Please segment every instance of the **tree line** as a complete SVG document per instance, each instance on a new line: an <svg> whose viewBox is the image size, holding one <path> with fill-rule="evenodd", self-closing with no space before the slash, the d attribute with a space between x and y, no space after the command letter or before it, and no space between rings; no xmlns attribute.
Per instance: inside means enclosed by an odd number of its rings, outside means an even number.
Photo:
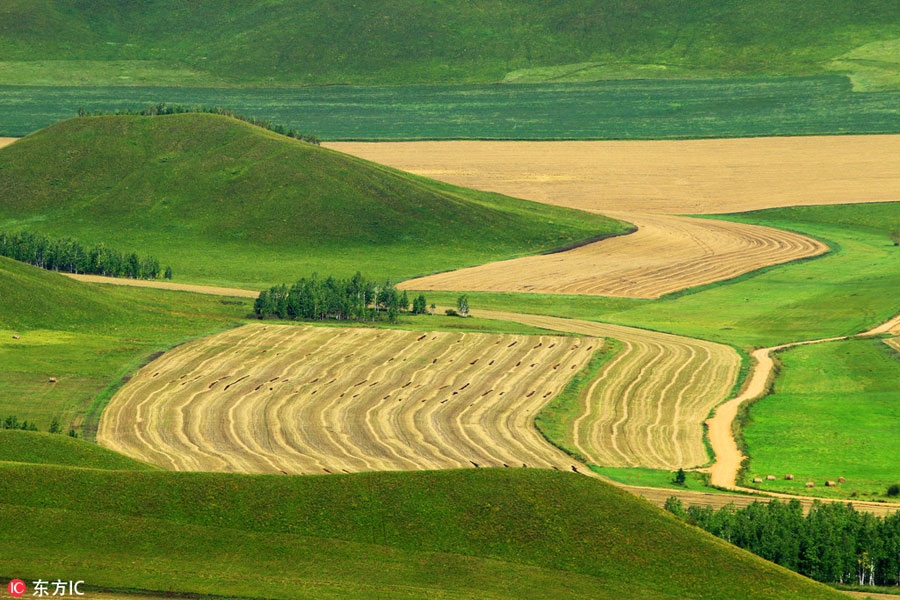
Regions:
<svg viewBox="0 0 900 600"><path fill-rule="evenodd" d="M0 255L27 263L44 269L72 273L96 274L105 276L144 279L172 278L172 271L169 266L162 270L158 260L151 256L139 256L135 253L126 254L106 247L102 244L87 246L73 239L57 239L33 233L23 232L11 234L0 232Z"/></svg>
<svg viewBox="0 0 900 600"><path fill-rule="evenodd" d="M740 510L729 504L717 511L708 506L684 508L680 500L673 496L667 500L664 508L688 522L765 559L821 582L866 585L900 585L900 511L883 518L856 511L850 504L814 502L808 514L804 516L800 501L781 502L774 500L768 503L756 502Z"/></svg>
<svg viewBox="0 0 900 600"><path fill-rule="evenodd" d="M406 291L399 292L389 280L380 284L357 273L349 279L340 279L330 276L323 279L314 274L309 278L303 278L290 287L284 284L260 292L254 304L254 312L258 318L275 317L282 319L374 321L385 319L393 323L397 322L400 312L423 314L427 312L427 302L423 294L412 300L412 307Z"/></svg>
<svg viewBox="0 0 900 600"><path fill-rule="evenodd" d="M37 425L33 422L26 420L20 421L16 415L10 415L0 422L0 430L5 430L38 431ZM62 433L63 429L58 417L54 417L52 420L48 430L49 433L56 434ZM68 435L77 439L78 436L76 431L70 428Z"/></svg>
<svg viewBox="0 0 900 600"><path fill-rule="evenodd" d="M220 115L237 119L282 135L320 146L320 138L315 135L301 132L294 128L289 128L258 117L242 114L226 108L214 106L194 105L190 106L178 104L159 103L142 109L118 109L114 111L88 111L82 106L77 113L79 117L114 115L151 116L190 113L199 113Z"/></svg>

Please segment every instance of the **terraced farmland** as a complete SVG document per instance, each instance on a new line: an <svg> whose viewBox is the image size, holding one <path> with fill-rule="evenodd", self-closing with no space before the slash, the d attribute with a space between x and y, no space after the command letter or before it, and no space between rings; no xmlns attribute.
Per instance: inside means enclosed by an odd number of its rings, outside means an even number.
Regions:
<svg viewBox="0 0 900 600"><path fill-rule="evenodd" d="M569 469L573 460L545 441L533 425L534 416L603 345L600 339L550 336L498 335L251 324L181 346L147 365L113 397L100 422L98 443L148 463L179 470L305 473L432 469L503 465Z"/></svg>
<svg viewBox="0 0 900 600"><path fill-rule="evenodd" d="M478 316L516 321L537 327L621 340L623 347L603 368L599 376L586 388L580 399L580 410L568 439L553 442L577 452L592 464L608 466L666 468L693 467L706 463L709 459L703 443L703 423L711 409L726 399L736 379L740 366L740 356L731 347L695 339L624 326L562 318L490 311L474 311Z"/></svg>

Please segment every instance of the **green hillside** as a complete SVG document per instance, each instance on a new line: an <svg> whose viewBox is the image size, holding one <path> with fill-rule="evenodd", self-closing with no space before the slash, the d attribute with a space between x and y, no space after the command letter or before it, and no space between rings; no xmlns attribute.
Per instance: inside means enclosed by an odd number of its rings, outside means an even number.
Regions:
<svg viewBox="0 0 900 600"><path fill-rule="evenodd" d="M95 400L112 390L111 386L152 355L188 339L224 328L241 320L251 309L251 301L224 300L212 296L80 283L58 274L0 257L0 414L1 418L11 415L34 422L45 432L53 418L59 419L66 432L71 424L78 427L92 410ZM57 383L50 383L49 377L56 377Z"/></svg>
<svg viewBox="0 0 900 600"><path fill-rule="evenodd" d="M26 431L10 430L0 430L0 461L71 466L85 468L120 470L142 470L154 468L118 453L88 442L63 435Z"/></svg>
<svg viewBox="0 0 900 600"><path fill-rule="evenodd" d="M706 0L690 2L665 0L484 1L450 0L433 1L272 0L262 3L227 0L216 2L175 3L170 0L12 0L4 3L0 25L0 79L10 83L73 84L262 85L276 86L331 83L416 83L567 80L640 77L686 77L725 74L805 74L825 72L839 56L842 62L835 68L852 69L892 44L871 44L896 38L900 15L889 0L804 0L788 3L772 0Z"/></svg>
<svg viewBox="0 0 900 600"><path fill-rule="evenodd" d="M457 187L410 175L283 136L225 117L200 113L150 117L114 116L72 119L47 128L4 149L0 156L0 230L25 229L152 255L173 268L177 279L262 288L314 273L348 276L359 270L374 278L399 279L503 258L559 248L591 238L625 232L627 226L604 217Z"/></svg>
<svg viewBox="0 0 900 600"><path fill-rule="evenodd" d="M288 477L142 471L103 471L5 463L0 466L0 516L18 525L0 537L0 572L36 576L50 569L57 577L85 579L90 585L267 598L594 598L823 599L843 597L828 588L795 575L684 524L648 503L599 481L570 473L527 469L475 470ZM53 535L36 535L50 525Z"/></svg>

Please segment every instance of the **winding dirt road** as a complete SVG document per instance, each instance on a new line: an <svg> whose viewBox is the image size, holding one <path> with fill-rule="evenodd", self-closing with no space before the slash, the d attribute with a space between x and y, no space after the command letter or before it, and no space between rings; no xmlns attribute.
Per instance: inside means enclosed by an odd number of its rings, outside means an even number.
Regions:
<svg viewBox="0 0 900 600"><path fill-rule="evenodd" d="M793 347L841 340L853 337L868 337L889 333L900 327L900 314L867 331L851 336L842 336L789 343L755 350L752 354L754 364L752 372L740 394L719 407L712 418L707 421L709 440L717 460L708 470L711 485L727 488L757 491L737 486L736 480L741 464L746 457L740 452L734 438L732 425L742 404L760 397L765 394L773 376L774 368L773 356L775 352Z"/></svg>

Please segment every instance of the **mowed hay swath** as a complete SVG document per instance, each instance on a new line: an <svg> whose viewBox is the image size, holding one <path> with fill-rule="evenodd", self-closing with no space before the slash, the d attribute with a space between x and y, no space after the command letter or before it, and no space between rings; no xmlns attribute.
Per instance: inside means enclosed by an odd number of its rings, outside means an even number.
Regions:
<svg viewBox="0 0 900 600"><path fill-rule="evenodd" d="M663 468L696 467L709 461L703 441L703 423L712 409L727 398L737 377L741 362L738 354L732 347L705 341L630 327L572 319L491 311L473 311L477 316L515 321L542 328L617 339L622 342L622 349L605 364L598 377L585 388L579 400L579 412L572 431L562 445L577 452L592 464L606 466Z"/></svg>
<svg viewBox="0 0 900 600"><path fill-rule="evenodd" d="M574 460L545 441L533 425L534 417L603 344L601 339L548 336L500 335L252 324L186 344L143 367L113 398L102 417L97 437L100 444L146 462L176 470L307 473L458 468L480 466L535 467L569 469Z"/></svg>
<svg viewBox="0 0 900 600"><path fill-rule="evenodd" d="M763 267L822 254L828 249L824 243L795 233L754 225L666 215L651 215L624 213L605 213L638 226L635 233L585 245L562 253L524 257L441 273L405 281L398 287L411 290L449 290L495 292L519 292L596 295L641 298L655 298L684 289L735 277Z"/></svg>

